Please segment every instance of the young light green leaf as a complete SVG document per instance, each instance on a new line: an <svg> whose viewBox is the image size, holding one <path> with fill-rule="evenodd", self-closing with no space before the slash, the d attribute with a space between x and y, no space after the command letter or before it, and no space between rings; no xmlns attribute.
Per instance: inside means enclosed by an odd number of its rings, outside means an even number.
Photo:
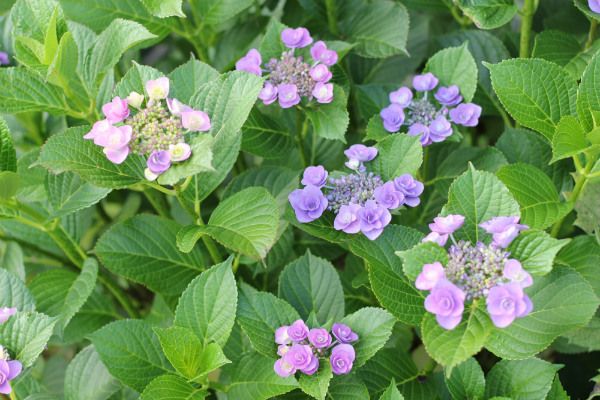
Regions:
<svg viewBox="0 0 600 400"><path fill-rule="evenodd" d="M384 346L391 334L395 321L394 317L388 312L379 308L369 307L365 307L345 317L341 322L345 324L358 334L359 340L353 344L356 352L356 359L354 363L354 368L359 368Z"/></svg>
<svg viewBox="0 0 600 400"><path fill-rule="evenodd" d="M534 400L546 398L546 396L550 390L557 371L562 368L562 365L552 364L540 359L534 358L518 361L503 360L494 365L488 374L485 394L487 399L496 396L506 396L511 398L527 400Z"/></svg>
<svg viewBox="0 0 600 400"><path fill-rule="evenodd" d="M234 325L237 303L237 289L232 270L232 256L224 262L212 267L191 282L180 298L175 314L175 325L191 329L198 337L204 346L213 341L222 346L224 346Z"/></svg>
<svg viewBox="0 0 600 400"><path fill-rule="evenodd" d="M24 281L6 269L4 264L2 264L0 270L0 304L4 307L15 307L20 311L35 311L35 303L34 298L25 285Z"/></svg>
<svg viewBox="0 0 600 400"><path fill-rule="evenodd" d="M140 392L155 378L172 370L162 352L159 342L150 325L140 320L121 320L109 324L92 334L90 338L103 363L112 375L124 384Z"/></svg>
<svg viewBox="0 0 600 400"><path fill-rule="evenodd" d="M258 260L264 258L275 242L277 233L279 209L275 200L266 189L254 187L245 189L222 201L213 212L207 225L190 225L181 230L177 236L177 245L181 251L188 252L192 250L196 242L202 235L206 234L225 246L235 251ZM240 203L244 203L245 207L239 207Z"/></svg>
<svg viewBox="0 0 600 400"><path fill-rule="evenodd" d="M312 107L306 109L307 116L312 123L312 127L316 135L322 138L334 140L339 140L346 143L345 135L349 122L349 115L347 109L347 97L343 89L336 85L334 88L334 97L332 102L328 104L316 104Z"/></svg>
<svg viewBox="0 0 600 400"><path fill-rule="evenodd" d="M78 400L82 399L95 400L106 400L120 388L120 385L116 379L112 377L102 362L93 345L89 345L77 354L69 364L66 370L64 384L64 390L65 400Z"/></svg>
<svg viewBox="0 0 600 400"><path fill-rule="evenodd" d="M172 16L185 17L185 15L182 10L182 0L142 0L142 2L146 7L150 13L160 18L164 18Z"/></svg>
<svg viewBox="0 0 600 400"><path fill-rule="evenodd" d="M518 10L518 9L513 0L458 0L457 4L465 15L472 19L476 26L481 29L493 29L498 28L510 22Z"/></svg>
<svg viewBox="0 0 600 400"><path fill-rule="evenodd" d="M11 135L5 120L0 116L0 171L7 171L16 172L17 170L16 154Z"/></svg>
<svg viewBox="0 0 600 400"><path fill-rule="evenodd" d="M361 8L348 12L349 17L340 22L340 26L350 42L356 45L354 49L360 56L372 58L383 58L399 54L407 54L406 45L408 36L409 16L407 10L402 4L386 0L377 0L370 3L363 3ZM346 3L350 5L357 3Z"/></svg>
<svg viewBox="0 0 600 400"><path fill-rule="evenodd" d="M517 163L502 167L496 174L501 181L503 182L520 205L521 213L521 222L535 229L544 229L565 216L571 209L572 205L568 203L561 203L559 200L559 195L552 181L547 175L537 168L529 164Z"/></svg>
<svg viewBox="0 0 600 400"><path fill-rule="evenodd" d="M54 173L69 171L76 173L82 178L98 186L108 188L122 188L137 183L143 179L145 164L139 156L131 154L123 164L114 164L107 159L100 146L95 145L93 141L82 139L89 127L71 127L61 134L53 135L42 148L39 159L39 163Z"/></svg>
<svg viewBox="0 0 600 400"><path fill-rule="evenodd" d="M151 67L138 64L133 61L133 65L127 72L116 86L114 90L114 94L122 98L126 98L133 91L146 96L145 85L148 80L154 80L164 75L161 72Z"/></svg>
<svg viewBox="0 0 600 400"><path fill-rule="evenodd" d="M325 400L327 395L330 382L333 377L333 373L329 362L321 362L318 371L312 375L301 374L298 382L302 391L312 397L318 400Z"/></svg>
<svg viewBox="0 0 600 400"><path fill-rule="evenodd" d="M434 74L439 80L441 86L458 85L465 102L469 102L473 99L477 86L477 76L478 72L476 63L468 48L468 43L464 42L460 47L450 47L439 51L428 60L425 70Z"/></svg>
<svg viewBox="0 0 600 400"><path fill-rule="evenodd" d="M562 66L567 65L581 50L581 46L576 36L559 30L545 30L536 35L535 42L532 52L532 57L544 59Z"/></svg>
<svg viewBox="0 0 600 400"><path fill-rule="evenodd" d="M52 207L51 218L60 218L91 206L97 203L108 195L112 189L101 188L89 183L83 182L79 176L71 172L65 172L57 175L51 174L47 174L45 185L48 198Z"/></svg>
<svg viewBox="0 0 600 400"><path fill-rule="evenodd" d="M167 295L176 295L182 292L191 280L199 274L205 267L202 253L199 247L185 255L177 250L175 237L181 227L176 222L155 216L149 215L138 215L128 220L116 224L100 237L96 245L95 252L106 267L113 272L145 285L151 289Z"/></svg>
<svg viewBox="0 0 600 400"><path fill-rule="evenodd" d="M0 199L5 200L9 199L15 196L19 190L20 184L20 178L18 174L14 172L10 171L0 171L0 187L2 187L2 192L0 192Z"/></svg>
<svg viewBox="0 0 600 400"><path fill-rule="evenodd" d="M293 376L283 378L274 373L273 368L274 360L257 353L249 353L239 360L233 371L232 377L232 381L227 392L229 398L239 400L264 400L284 394L298 388L298 383Z"/></svg>
<svg viewBox="0 0 600 400"><path fill-rule="evenodd" d="M556 337L587 324L599 305L599 301L588 282L583 279L579 274L569 269L555 266L552 272L542 277L535 277L533 286L525 290L533 303L533 311L525 317L516 319L509 327L501 329L495 329L486 341L485 347L498 356L507 359L522 359L533 356L548 347Z"/></svg>
<svg viewBox="0 0 600 400"><path fill-rule="evenodd" d="M305 321L309 316L312 312L320 323L324 324L331 320L338 321L344 317L344 294L338 273L329 261L315 256L308 251L305 255L288 264L281 273L279 279L279 296L293 306Z"/></svg>
<svg viewBox="0 0 600 400"><path fill-rule="evenodd" d="M417 136L410 136L401 134L391 135L380 141L376 146L379 151L378 156L372 161L370 166L376 174L380 175L385 180L390 180L406 173L414 175L421 165L423 160L423 148Z"/></svg>
<svg viewBox="0 0 600 400"><path fill-rule="evenodd" d="M490 173L476 170L471 166L467 171L456 179L451 185L448 196L448 202L442 211L443 215L454 214L465 215L465 222L462 228L454 234L458 238L468 240L475 244L482 236L483 230L477 225L494 217L501 216L520 216L519 205L513 198L508 190L497 177Z"/></svg>
<svg viewBox="0 0 600 400"><path fill-rule="evenodd" d="M274 335L276 329L282 326L291 324L295 321L300 318L296 310L284 301L267 292L258 292L253 288L245 284L241 284L239 290L239 304L237 312L237 322L248 337L254 349L258 352L269 357L274 357L276 353L276 346L274 342Z"/></svg>
<svg viewBox="0 0 600 400"><path fill-rule="evenodd" d="M577 119L572 116L564 116L559 122L557 126L556 131L552 139L552 149L553 155L552 162L553 162L576 155L580 153L590 146L589 142L586 138L586 134L583 128Z"/></svg>
<svg viewBox="0 0 600 400"><path fill-rule="evenodd" d="M383 393L379 399L380 400L404 400L404 396L400 393L396 386L395 378L394 380L393 377L387 389Z"/></svg>
<svg viewBox="0 0 600 400"><path fill-rule="evenodd" d="M192 138L189 143L192 151L191 157L183 163L175 163L165 172L161 174L158 179L158 183L162 185L173 185L186 178L205 171L214 171L212 164L212 146L214 139L210 136L201 134Z"/></svg>
<svg viewBox="0 0 600 400"><path fill-rule="evenodd" d="M40 313L32 312L18 312L7 320L7 321L0 325L0 341L4 347L11 350L15 356L14 358L20 361L23 365L26 368L32 365L45 348L47 343L53 332L57 320Z"/></svg>
<svg viewBox="0 0 600 400"><path fill-rule="evenodd" d="M483 371L481 367L475 358L470 358L455 367L450 375L451 376L444 376L446 385L453 399L458 400L483 399L485 388L485 379Z"/></svg>
<svg viewBox="0 0 600 400"><path fill-rule="evenodd" d="M183 378L179 376L169 374L156 377L147 385L140 396L140 400L155 400L174 399L197 400L204 400L208 394L206 390L204 389L194 387Z"/></svg>
<svg viewBox="0 0 600 400"><path fill-rule="evenodd" d="M535 275L543 275L551 271L554 263L554 259L559 250L569 243L570 239L565 239L559 240L552 237L544 231L528 230L521 233L510 245L508 249L512 258L519 260L524 268L529 272Z"/></svg>
<svg viewBox="0 0 600 400"><path fill-rule="evenodd" d="M600 246L597 241L593 236L580 235L572 239L557 255L555 261L558 264L565 265L577 271L583 278L587 280L594 290L597 296L600 298L600 274L598 274L598 267L600 264Z"/></svg>
<svg viewBox="0 0 600 400"><path fill-rule="evenodd" d="M264 60L269 60L272 58L279 58L282 53L286 51L286 48L281 39L281 33L287 26L278 21L276 18L271 18L267 26L265 33L259 46L259 51Z"/></svg>
<svg viewBox="0 0 600 400"><path fill-rule="evenodd" d="M189 61L173 70L168 76L171 81L170 89L169 93L170 97L177 99L185 104L187 104L202 85L219 78L219 72L209 65L192 58Z"/></svg>
<svg viewBox="0 0 600 400"><path fill-rule="evenodd" d="M575 114L575 104L577 93L577 83L565 70L555 64L539 59L510 59L497 64L484 64L490 69L493 87L502 104L515 120L524 126L537 131L545 136L548 140L552 140L557 124L563 116Z"/></svg>
<svg viewBox="0 0 600 400"><path fill-rule="evenodd" d="M448 253L444 248L433 242L423 242L425 243L420 243L410 249L396 252L396 253L403 261L403 270L406 276L410 281L414 281L421 272L423 268L424 264L431 264L437 262L446 265L448 258Z"/></svg>

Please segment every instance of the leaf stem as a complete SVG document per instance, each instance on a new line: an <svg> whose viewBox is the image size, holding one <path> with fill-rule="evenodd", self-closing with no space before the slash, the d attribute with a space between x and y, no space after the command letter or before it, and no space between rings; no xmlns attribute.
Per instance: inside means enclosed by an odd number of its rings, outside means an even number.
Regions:
<svg viewBox="0 0 600 400"><path fill-rule="evenodd" d="M170 196L176 196L177 192L174 190L166 188L160 185L153 182L146 181L143 184L154 189L159 191Z"/></svg>
<svg viewBox="0 0 600 400"><path fill-rule="evenodd" d="M593 19L590 24L590 26L588 34L588 38L585 44L584 49L585 50L589 49L592 45L594 41L596 34L598 24L597 20Z"/></svg>
<svg viewBox="0 0 600 400"><path fill-rule="evenodd" d="M522 18L521 22L520 39L520 44L519 57L524 58L530 57L530 48L531 36L533 17L535 13L537 5L535 0L525 0L521 14Z"/></svg>
<svg viewBox="0 0 600 400"><path fill-rule="evenodd" d="M339 29L337 23L337 13L336 0L325 0L325 3L327 18L328 25L330 32L336 36L339 36Z"/></svg>
<svg viewBox="0 0 600 400"><path fill-rule="evenodd" d="M212 238L205 234L202 236L202 240L209 253L212 260L214 264L220 264L223 260L219 251L215 243ZM199 208L196 221L197 225L205 225L203 220Z"/></svg>
<svg viewBox="0 0 600 400"><path fill-rule="evenodd" d="M143 192L144 195L158 214L160 216L166 218L170 218L170 213L167 205L164 198L158 193L152 190L146 189Z"/></svg>
<svg viewBox="0 0 600 400"><path fill-rule="evenodd" d="M296 127L297 131L296 140L297 145L304 168L308 167L308 163L304 148L304 141L308 128L308 119L303 114L300 110L297 110L297 116Z"/></svg>

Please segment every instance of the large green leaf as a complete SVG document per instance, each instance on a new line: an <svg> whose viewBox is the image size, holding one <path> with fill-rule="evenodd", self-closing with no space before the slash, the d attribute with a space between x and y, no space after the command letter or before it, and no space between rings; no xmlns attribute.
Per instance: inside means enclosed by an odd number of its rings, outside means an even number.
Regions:
<svg viewBox="0 0 600 400"><path fill-rule="evenodd" d="M144 177L145 164L141 158L131 153L125 162L119 165L114 164L107 159L100 146L95 145L93 141L82 139L90 128L86 127L76 127L68 129L63 133L52 136L41 149L39 163L54 173L69 171L76 173L83 179L101 187L112 188L122 188L140 182Z"/></svg>
<svg viewBox="0 0 600 400"><path fill-rule="evenodd" d="M313 375L301 374L299 378L299 384L302 391L307 394L318 400L325 400L331 380L333 376L331 365L329 362L321 362L318 371Z"/></svg>
<svg viewBox="0 0 600 400"><path fill-rule="evenodd" d="M553 156L552 160L555 161L576 155L580 153L590 146L589 142L586 138L585 131L576 117L572 116L564 116L559 122L555 133L552 139L552 150Z"/></svg>
<svg viewBox="0 0 600 400"><path fill-rule="evenodd" d="M576 271L589 282L596 294L600 299L600 246L595 237L582 235L576 237L567 244L558 254L555 261L556 263L568 266Z"/></svg>
<svg viewBox="0 0 600 400"><path fill-rule="evenodd" d="M548 140L552 140L557 124L564 115L574 115L577 87L577 83L566 71L557 65L541 59L510 59L497 64L485 64L490 69L493 87L501 102L514 119L524 126L535 130L544 135Z"/></svg>
<svg viewBox="0 0 600 400"><path fill-rule="evenodd" d="M177 234L177 245L181 251L188 252L192 250L196 242L202 235L207 234L226 247L255 259L261 259L265 257L270 248L274 245L277 233L279 209L275 200L267 190L263 188L254 187L243 190L222 201L212 213L207 225L191 225L184 228ZM239 206L245 204L244 208Z"/></svg>
<svg viewBox="0 0 600 400"><path fill-rule="evenodd" d="M233 18L238 14L253 5L253 0L192 0L193 6L196 7L201 16L203 23L209 25L219 25Z"/></svg>
<svg viewBox="0 0 600 400"><path fill-rule="evenodd" d="M319 137L334 140L338 140L346 143L345 135L349 122L349 115L347 109L347 97L343 89L336 85L334 88L334 97L332 102L328 104L315 104L311 107L306 109L307 116L311 122L314 133Z"/></svg>
<svg viewBox="0 0 600 400"><path fill-rule="evenodd" d="M35 311L35 303L34 298L27 288L22 280L11 272L4 268L5 266L1 264L0 273L0 304L4 307L15 307L20 311Z"/></svg>
<svg viewBox="0 0 600 400"><path fill-rule="evenodd" d="M15 356L14 358L20 361L23 365L26 368L32 365L45 348L47 343L51 336L57 320L40 313L32 312L18 312L7 320L7 321L0 325L0 342L3 346L12 351Z"/></svg>
<svg viewBox="0 0 600 400"><path fill-rule="evenodd" d="M175 314L175 325L191 329L198 337L204 346L213 341L223 347L226 343L234 324L237 304L237 289L232 269L232 256L228 260L212 267L193 280L181 296Z"/></svg>
<svg viewBox="0 0 600 400"><path fill-rule="evenodd" d="M533 400L544 399L550 390L556 373L563 366L550 363L536 358L526 360L518 361L501 360L488 372L485 395L487 399L496 396L506 396L513 399L526 400Z"/></svg>
<svg viewBox="0 0 600 400"><path fill-rule="evenodd" d="M205 265L201 251L199 247L186 254L179 252L176 246L176 235L181 227L176 222L151 215L139 215L115 225L100 237L96 245L95 251L104 265L113 272L145 285L151 289L167 295L176 295L182 292L191 280L203 270Z"/></svg>
<svg viewBox="0 0 600 400"><path fill-rule="evenodd" d="M457 365L466 360L481 350L493 327L488 316L483 309L484 305L474 303L470 306L465 308L463 319L460 324L451 330L447 330L441 327L433 314L427 313L421 326L422 336L423 342L427 351L431 357L450 371Z"/></svg>
<svg viewBox="0 0 600 400"><path fill-rule="evenodd" d="M370 3L364 3L356 10L356 2L346 2L352 9L347 11L348 18L341 22L341 26L349 41L356 44L355 51L363 57L376 58L383 58L399 54L406 54L406 44L408 36L409 16L407 10L402 4L386 0L377 0Z"/></svg>
<svg viewBox="0 0 600 400"><path fill-rule="evenodd" d="M108 195L112 189L101 188L89 183L83 182L79 176L71 172L66 172L57 175L51 174L47 174L45 185L48 198L52 207L51 218L60 218L91 206L97 203Z"/></svg>
<svg viewBox="0 0 600 400"><path fill-rule="evenodd" d="M254 349L265 356L274 357L276 352L276 345L274 341L275 330L282 326L291 324L300 317L294 308L284 301L267 292L258 292L253 288L245 284L241 284L239 290L239 303L237 313L237 322L248 337Z"/></svg>
<svg viewBox="0 0 600 400"><path fill-rule="evenodd" d="M448 254L446 249L433 242L423 242L407 250L399 251L396 253L403 261L403 270L406 276L411 282L414 281L421 272L425 264L430 264L438 262L446 266L448 259Z"/></svg>
<svg viewBox="0 0 600 400"><path fill-rule="evenodd" d="M114 88L114 95L125 98L133 91L141 94L145 94L145 85L148 80L153 80L163 76L161 72L151 67L138 64L134 61L132 66Z"/></svg>
<svg viewBox="0 0 600 400"><path fill-rule="evenodd" d="M409 173L414 176L421 165L423 160L423 153L422 146L417 136L410 136L401 134L390 135L377 144L378 152L377 156L370 165L374 172L381 176L385 180L390 180L403 174Z"/></svg>
<svg viewBox="0 0 600 400"><path fill-rule="evenodd" d="M408 382L419 377L419 371L411 357L411 354L407 351L402 351L396 347L392 349L388 347L381 350L363 366L357 372L362 381L365 383L369 390L371 398L375 398L380 394L385 391L391 380L395 380L399 382ZM388 346L395 340L393 335Z"/></svg>
<svg viewBox="0 0 600 400"><path fill-rule="evenodd" d="M189 144L193 153L190 158L184 162L174 164L165 172L161 174L158 179L158 183L162 185L173 185L186 178L205 171L213 171L212 162L213 153L211 148L214 140L211 136L199 134L192 138Z"/></svg>
<svg viewBox="0 0 600 400"><path fill-rule="evenodd" d="M553 238L548 234L543 231L532 230L528 230L521 233L516 239L512 241L508 249L512 258L519 260L524 268L529 272L535 275L543 275L551 271L554 263L554 259L559 250L569 243L569 239L564 239L560 240Z"/></svg>
<svg viewBox="0 0 600 400"><path fill-rule="evenodd" d="M354 368L358 368L372 357L383 347L390 337L395 321L394 317L388 312L379 308L369 307L365 307L345 317L341 322L347 325L359 336L359 340L353 344L356 352L356 358L354 362Z"/></svg>
<svg viewBox="0 0 600 400"><path fill-rule="evenodd" d="M256 353L249 353L243 357L236 365L232 375L232 383L229 385L227 393L229 398L239 400L264 400L292 391L298 387L298 383L293 376L282 378L275 374L273 370L274 359Z"/></svg>
<svg viewBox="0 0 600 400"><path fill-rule="evenodd" d="M527 225L531 228L540 229L544 229L551 225L565 216L571 209L571 204L559 202L559 195L551 179L543 172L537 168L528 164L518 163L502 167L496 174L501 181L503 182L520 205L521 213L521 222Z"/></svg>
<svg viewBox="0 0 600 400"><path fill-rule="evenodd" d="M600 110L600 91L597 80L600 69L600 56L597 52L583 73L577 94L577 112L579 119L586 131L591 131L595 125L591 112Z"/></svg>
<svg viewBox="0 0 600 400"><path fill-rule="evenodd" d="M150 325L141 320L120 320L107 325L94 333L90 337L103 363L112 375L126 385L140 392L155 378L165 373L169 373L171 369L161 350L160 344Z"/></svg>
<svg viewBox="0 0 600 400"><path fill-rule="evenodd" d="M0 171L9 171L16 172L17 170L16 154L11 135L5 120L0 116Z"/></svg>
<svg viewBox="0 0 600 400"><path fill-rule="evenodd" d="M450 375L451 376L445 376L445 382L452 397L452 399L457 400L483 399L485 388L485 379L483 371L481 367L475 358L469 358L464 362L455 367Z"/></svg>
<svg viewBox="0 0 600 400"><path fill-rule="evenodd" d="M18 277L20 280L25 281L25 277L26 275L22 248L16 242L6 241L4 242L0 242L0 268L8 271Z"/></svg>
<svg viewBox="0 0 600 400"><path fill-rule="evenodd" d="M365 384L355 375L346 375L337 377L331 381L328 395L331 400L360 400L369 398L368 390Z"/></svg>
<svg viewBox="0 0 600 400"><path fill-rule="evenodd" d="M164 18L172 16L185 17L185 15L182 10L182 0L142 0L142 2L146 7L150 13L160 18Z"/></svg>
<svg viewBox="0 0 600 400"><path fill-rule="evenodd" d="M107 369L102 362L93 345L89 345L77 354L69 364L66 370L64 384L64 390L65 400L78 400L82 399L93 400L105 400L118 390L120 386L117 380L111 376Z"/></svg>
<svg viewBox="0 0 600 400"><path fill-rule="evenodd" d="M513 198L508 190L497 177L488 172L478 171L471 166L467 171L456 179L451 185L448 196L448 202L442 211L443 215L458 214L466 216L463 227L454 234L458 238L468 240L474 243L480 240L484 231L478 227L479 224L497 216L520 216L519 205Z"/></svg>
<svg viewBox="0 0 600 400"><path fill-rule="evenodd" d="M312 312L320 323L324 324L330 321L336 322L344 318L344 294L338 273L329 261L315 256L308 251L305 255L288 264L281 273L279 279L279 296L293 306L304 320L308 319Z"/></svg>
<svg viewBox="0 0 600 400"><path fill-rule="evenodd" d="M201 86L211 81L219 78L219 73L211 66L192 58L189 61L173 70L168 76L171 81L169 95L186 104L188 103Z"/></svg>
<svg viewBox="0 0 600 400"><path fill-rule="evenodd" d="M141 394L140 400L155 400L174 399L197 400L202 400L206 398L207 392L203 389L194 387L183 378L175 375L162 375L157 377L148 384Z"/></svg>
<svg viewBox="0 0 600 400"><path fill-rule="evenodd" d="M502 26L511 21L517 12L518 9L513 0L458 0L457 4L466 16L472 19L476 26L481 29L494 29Z"/></svg>
<svg viewBox="0 0 600 400"><path fill-rule="evenodd" d="M599 304L598 298L594 293L590 285L578 273L566 268L555 267L551 273L542 277L535 277L533 286L525 290L533 304L533 311L525 317L516 319L509 327L501 329L495 329L486 341L485 347L500 357L507 359L522 359L533 356L548 347L556 337L587 324L594 314Z"/></svg>
<svg viewBox="0 0 600 400"><path fill-rule="evenodd" d="M425 69L438 77L441 86L457 85L465 101L469 102L473 99L477 86L477 76L478 72L476 63L468 48L468 43L465 42L462 46L446 48L433 55L428 61Z"/></svg>
<svg viewBox="0 0 600 400"><path fill-rule="evenodd" d="M568 33L556 30L545 30L536 35L535 42L532 52L532 57L544 59L555 63L562 66L566 65L581 51L581 46L576 36Z"/></svg>
<svg viewBox="0 0 600 400"><path fill-rule="evenodd" d="M289 129L279 120L261 113L258 109L254 109L246 121L243 127L242 150L249 153L268 159L277 159L286 158L296 150L294 139L290 134Z"/></svg>
<svg viewBox="0 0 600 400"><path fill-rule="evenodd" d="M16 68L11 67L0 69L0 90L3 94L0 98L0 111L6 113L19 113L33 111L42 111L57 114L63 114L68 112L69 110L64 97L60 90L54 86L50 85L38 74L32 71L22 67Z"/></svg>
<svg viewBox="0 0 600 400"><path fill-rule="evenodd" d="M600 224L600 209L598 206L598 202L600 198L600 182L594 181L587 184L578 198L575 203L574 208L577 213L577 219L575 220L575 224L589 234L591 234L599 230Z"/></svg>

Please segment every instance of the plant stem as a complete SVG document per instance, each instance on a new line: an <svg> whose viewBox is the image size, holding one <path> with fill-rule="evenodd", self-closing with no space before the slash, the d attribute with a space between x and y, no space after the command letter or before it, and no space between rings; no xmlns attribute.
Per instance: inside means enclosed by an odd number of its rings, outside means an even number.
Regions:
<svg viewBox="0 0 600 400"><path fill-rule="evenodd" d="M133 306L130 301L120 290L116 285L102 275L98 275L98 279L101 284L104 285L107 289L115 298L123 308L130 318L139 318L139 314Z"/></svg>
<svg viewBox="0 0 600 400"><path fill-rule="evenodd" d="M145 185L154 189L170 196L176 196L177 192L174 190L166 188L160 185L153 182L145 181L144 183Z"/></svg>
<svg viewBox="0 0 600 400"><path fill-rule="evenodd" d="M215 243L212 238L205 234L206 235L202 235L202 240L209 253L212 260L214 264L218 264L223 261L220 253ZM205 225L203 220L199 208L196 221L197 225Z"/></svg>
<svg viewBox="0 0 600 400"><path fill-rule="evenodd" d="M296 140L297 145L304 168L309 165L307 159L304 149L304 141L308 127L308 119L300 112L302 111L297 111L297 118L296 127L297 131Z"/></svg>
<svg viewBox="0 0 600 400"><path fill-rule="evenodd" d="M170 214L169 210L164 198L158 193L154 191L149 189L144 189L143 193L152 206L161 217L169 218Z"/></svg>
<svg viewBox="0 0 600 400"><path fill-rule="evenodd" d="M520 35L520 48L519 57L524 58L528 58L530 55L530 43L533 17L535 13L536 9L536 0L525 0L523 8L521 12L522 17Z"/></svg>
<svg viewBox="0 0 600 400"><path fill-rule="evenodd" d="M337 23L337 19L336 0L325 0L326 11L327 15L328 26L331 33L337 36L339 35L339 31Z"/></svg>
<svg viewBox="0 0 600 400"><path fill-rule="evenodd" d="M585 50L589 49L593 43L595 38L598 25L598 23L595 19L591 21L587 40L584 47Z"/></svg>

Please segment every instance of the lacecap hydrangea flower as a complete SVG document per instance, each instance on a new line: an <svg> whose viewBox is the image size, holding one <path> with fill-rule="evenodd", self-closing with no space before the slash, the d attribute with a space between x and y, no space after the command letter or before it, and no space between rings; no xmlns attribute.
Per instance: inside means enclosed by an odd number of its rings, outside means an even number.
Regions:
<svg viewBox="0 0 600 400"><path fill-rule="evenodd" d="M10 383L10 381L17 377L21 373L22 369L22 362L15 360L11 360L8 351L4 347L0 345L0 393L7 395L11 393L12 389Z"/></svg>
<svg viewBox="0 0 600 400"><path fill-rule="evenodd" d="M385 130L391 133L399 132L404 126L408 135L420 137L420 142L424 146L443 141L454 133L452 123L468 127L476 126L482 111L481 107L472 103L464 103L458 86L438 87L439 79L431 73L414 76L412 83L415 93L409 88L404 86L389 94L390 105L381 110L380 114Z"/></svg>
<svg viewBox="0 0 600 400"><path fill-rule="evenodd" d="M309 329L303 320L297 320L292 325L279 327L275 333L275 341L278 345L278 354L280 358L274 363L274 370L280 377L287 377L293 375L298 371L307 375L314 375L318 370L322 359L329 357L333 373L337 375L343 375L351 372L356 354L352 344L360 338L346 325L339 323L332 324L331 334L326 328L317 328Z"/></svg>
<svg viewBox="0 0 600 400"><path fill-rule="evenodd" d="M329 103L333 101L333 84L328 82L333 77L329 67L337 63L338 55L336 51L329 49L323 40L313 44L313 39L306 28L301 27L296 29L290 28L284 29L281 34L281 39L285 46L289 49L282 54L279 59L273 58L263 66L262 56L257 49L252 49L236 63L236 70L245 71L260 76L265 72L267 79L258 97L266 106L277 101L282 108L290 108L300 103L303 97L309 101L314 100L319 103ZM312 62L306 62L303 56L295 54L296 50L312 45L310 55Z"/></svg>
<svg viewBox="0 0 600 400"><path fill-rule="evenodd" d="M591 11L592 11L595 13L600 13L600 0L588 0L588 5Z"/></svg>
<svg viewBox="0 0 600 400"><path fill-rule="evenodd" d="M205 112L193 109L174 98L169 98L170 80L164 76L155 80L147 81L145 87L147 97L134 91L125 99L114 97L112 101L103 105L102 109L105 119L96 122L84 138L91 140L97 145L101 146L108 159L115 164L120 164L125 161L129 154L134 153L145 157L147 165L145 175L148 180L153 181L170 168L172 164L186 161L192 154L191 146L185 140L198 132L207 132L211 127L210 118Z"/></svg>
<svg viewBox="0 0 600 400"><path fill-rule="evenodd" d="M424 185L408 173L386 182L379 176L367 170L365 163L371 161L377 156L378 152L375 147L368 147L361 144L354 144L344 152L348 159L345 165L353 172L336 178L330 177L328 173L323 166L311 166L305 169L301 183L306 186L302 189L295 189L289 196L289 200L295 212L298 221L302 223L312 222L322 216L326 209L336 214L334 222L334 228L350 234L362 233L372 241L380 236L384 229L391 221L391 211L402 206L415 207L420 203L419 197L424 189Z"/></svg>
<svg viewBox="0 0 600 400"><path fill-rule="evenodd" d="M440 326L449 330L453 329L460 323L466 303L485 298L486 309L494 325L500 328L508 327L516 318L524 317L532 311L534 305L523 290L533 284L533 279L518 260L510 258L510 253L505 249L520 232L528 227L519 223L519 217L496 217L479 225L493 237L490 245L480 241L475 244L463 241L456 242L452 234L463 225L465 217L461 215L450 215L436 218L429 226L432 232L424 238L424 242L434 242L444 247L450 238L452 243L448 249L448 263L444 266L439 262L424 265L415 282L417 289L430 291L425 300L425 310L436 315L436 319Z"/></svg>

